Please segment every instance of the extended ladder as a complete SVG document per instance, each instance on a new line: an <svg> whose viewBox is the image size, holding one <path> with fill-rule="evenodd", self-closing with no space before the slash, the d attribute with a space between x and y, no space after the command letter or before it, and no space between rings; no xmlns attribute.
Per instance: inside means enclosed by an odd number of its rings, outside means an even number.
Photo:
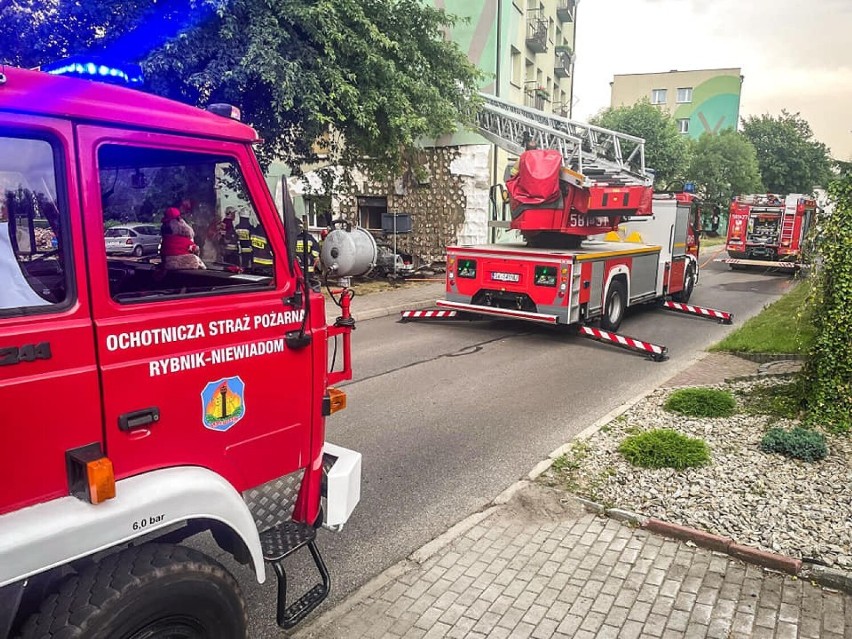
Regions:
<svg viewBox="0 0 852 639"><path fill-rule="evenodd" d="M477 128L484 137L506 151L519 154L524 151L522 140L533 138L538 142L539 147L559 150L563 157L563 166L568 170L568 180L580 187L601 186L652 186L653 176L645 170L644 139L576 121L517 105L487 94L480 94L483 104L477 116Z"/></svg>

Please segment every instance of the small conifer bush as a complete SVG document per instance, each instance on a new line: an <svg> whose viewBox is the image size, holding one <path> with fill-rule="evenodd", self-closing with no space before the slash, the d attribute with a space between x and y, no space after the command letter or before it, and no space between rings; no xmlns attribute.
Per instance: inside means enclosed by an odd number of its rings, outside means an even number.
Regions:
<svg viewBox="0 0 852 639"><path fill-rule="evenodd" d="M664 408L672 412L691 417L727 417L733 415L736 411L736 403L730 392L706 388L685 388L673 392L666 401Z"/></svg>
<svg viewBox="0 0 852 639"><path fill-rule="evenodd" d="M679 470L691 467L702 466L710 461L710 455L708 446L703 440L689 437L670 429L655 429L626 437L619 447L619 451L632 465L650 468L673 468Z"/></svg>
<svg viewBox="0 0 852 639"><path fill-rule="evenodd" d="M811 462L825 458L828 453L825 437L820 433L810 429L797 426L790 430L779 428L771 428L765 435L761 442L761 448L764 452L781 454L789 457Z"/></svg>

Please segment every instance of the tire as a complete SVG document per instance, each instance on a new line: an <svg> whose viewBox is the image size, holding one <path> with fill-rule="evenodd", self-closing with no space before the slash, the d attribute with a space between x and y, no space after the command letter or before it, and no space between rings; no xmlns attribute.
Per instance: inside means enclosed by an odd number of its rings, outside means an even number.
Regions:
<svg viewBox="0 0 852 639"><path fill-rule="evenodd" d="M133 255L136 257L140 257L143 255L144 251L142 245L138 245L134 247L133 251Z"/></svg>
<svg viewBox="0 0 852 639"><path fill-rule="evenodd" d="M624 317L627 306L627 293L625 284L619 279L611 282L605 298L604 311L600 321L600 327L605 330L612 331L616 331Z"/></svg>
<svg viewBox="0 0 852 639"><path fill-rule="evenodd" d="M688 302L694 290L696 277L695 274L695 269L694 265L690 263L687 267L684 277L684 283L683 290L672 295L672 299L677 302L684 303Z"/></svg>
<svg viewBox="0 0 852 639"><path fill-rule="evenodd" d="M236 581L222 565L203 554L183 546L156 544L146 544L110 556L63 581L58 591L43 599L39 611L26 620L20 635L21 639L83 638L88 639L155 639L159 638L236 639L246 638L247 614L246 605Z"/></svg>

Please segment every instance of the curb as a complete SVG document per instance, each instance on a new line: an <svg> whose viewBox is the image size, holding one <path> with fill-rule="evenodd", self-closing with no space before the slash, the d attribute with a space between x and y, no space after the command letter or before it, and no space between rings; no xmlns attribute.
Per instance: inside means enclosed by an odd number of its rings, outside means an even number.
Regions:
<svg viewBox="0 0 852 639"><path fill-rule="evenodd" d="M805 356L795 353L756 353L736 351L731 351L729 354L760 364L765 363L788 360L795 361L805 361Z"/></svg>

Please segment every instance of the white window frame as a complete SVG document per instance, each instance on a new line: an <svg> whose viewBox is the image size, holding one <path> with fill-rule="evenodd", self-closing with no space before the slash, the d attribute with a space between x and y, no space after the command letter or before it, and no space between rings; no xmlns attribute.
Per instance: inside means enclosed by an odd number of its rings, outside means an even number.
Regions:
<svg viewBox="0 0 852 639"><path fill-rule="evenodd" d="M690 118L683 118L681 119L677 119L678 131L682 134L688 134L689 132Z"/></svg>
<svg viewBox="0 0 852 639"><path fill-rule="evenodd" d="M681 104L691 103L693 98L693 87L679 87L676 92L676 103ZM684 96L682 99L682 91Z"/></svg>
<svg viewBox="0 0 852 639"><path fill-rule="evenodd" d="M667 89L663 88L659 89L652 89L651 94L651 104L656 105L663 105L667 103ZM662 100L657 99L658 97L662 97Z"/></svg>

